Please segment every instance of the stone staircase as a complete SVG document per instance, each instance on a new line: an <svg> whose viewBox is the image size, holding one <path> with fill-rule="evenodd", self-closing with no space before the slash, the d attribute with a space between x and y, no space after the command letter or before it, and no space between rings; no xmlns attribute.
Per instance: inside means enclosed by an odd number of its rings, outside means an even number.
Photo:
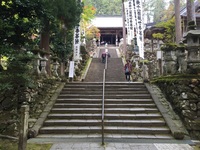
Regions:
<svg viewBox="0 0 200 150"><path fill-rule="evenodd" d="M147 139L173 139L170 129L167 127L165 122L162 116L158 110L147 89L143 83L139 83L135 82L134 83L118 82L106 82L105 93L105 119L104 128L105 138L122 139L134 139L138 138ZM40 128L38 137L55 138L101 138L102 128L101 118L102 118L102 82L75 82L73 83L67 83L60 94L55 103L52 109L48 115L42 127Z"/></svg>

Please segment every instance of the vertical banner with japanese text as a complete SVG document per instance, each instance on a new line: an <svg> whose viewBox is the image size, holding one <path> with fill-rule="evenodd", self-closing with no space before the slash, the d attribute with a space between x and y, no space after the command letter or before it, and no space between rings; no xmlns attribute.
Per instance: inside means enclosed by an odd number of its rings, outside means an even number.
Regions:
<svg viewBox="0 0 200 150"><path fill-rule="evenodd" d="M80 25L77 25L74 30L74 55L73 59L74 61L78 61L80 58Z"/></svg>
<svg viewBox="0 0 200 150"><path fill-rule="evenodd" d="M132 0L134 1L133 6L134 6L134 10L136 25L136 30L137 44L139 48L139 56L142 58L144 58L144 35L143 33L144 29L143 16L142 5L142 1L140 0Z"/></svg>
<svg viewBox="0 0 200 150"><path fill-rule="evenodd" d="M129 41L131 45L131 40L133 40L134 36L134 19L135 17L133 11L133 0L128 0L128 8L129 22L129 27L130 37L130 41Z"/></svg>
<svg viewBox="0 0 200 150"><path fill-rule="evenodd" d="M131 44L131 40L133 40L134 36L134 24L135 18L133 6L133 0L128 0L128 1L124 3L125 8L126 24L127 32L127 36L128 44Z"/></svg>
<svg viewBox="0 0 200 150"><path fill-rule="evenodd" d="M128 2L124 2L125 14L125 23L127 31L127 37L128 43L129 45L130 33L130 26L129 19L129 15Z"/></svg>

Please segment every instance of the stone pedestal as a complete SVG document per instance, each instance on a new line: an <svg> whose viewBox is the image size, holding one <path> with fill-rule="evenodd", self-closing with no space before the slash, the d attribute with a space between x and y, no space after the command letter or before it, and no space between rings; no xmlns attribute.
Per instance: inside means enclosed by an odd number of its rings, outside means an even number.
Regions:
<svg viewBox="0 0 200 150"><path fill-rule="evenodd" d="M164 75L173 74L175 74L177 71L176 67L177 68L176 60L177 58L175 54L175 50L168 50L164 52L164 65L163 67Z"/></svg>

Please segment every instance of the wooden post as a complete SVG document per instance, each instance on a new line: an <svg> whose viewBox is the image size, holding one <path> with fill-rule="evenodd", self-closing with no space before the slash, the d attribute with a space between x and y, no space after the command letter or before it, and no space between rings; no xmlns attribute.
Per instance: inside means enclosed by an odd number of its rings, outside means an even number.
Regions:
<svg viewBox="0 0 200 150"><path fill-rule="evenodd" d="M21 123L20 125L19 140L18 146L18 150L26 150L27 140L28 126L29 110L29 106L27 105L23 105L21 108L21 116L20 114L21 118L20 123Z"/></svg>

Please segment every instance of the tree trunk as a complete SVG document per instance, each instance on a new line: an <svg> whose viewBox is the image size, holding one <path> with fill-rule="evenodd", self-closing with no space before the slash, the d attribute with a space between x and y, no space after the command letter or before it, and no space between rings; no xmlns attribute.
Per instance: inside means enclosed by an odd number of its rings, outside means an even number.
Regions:
<svg viewBox="0 0 200 150"><path fill-rule="evenodd" d="M46 52L50 53L49 45L50 37L50 28L49 21L45 21L45 26L41 34L41 37L40 48L45 50ZM48 53L46 56L48 60L47 62L46 69L47 73L50 77L51 73L50 68L50 58Z"/></svg>
<svg viewBox="0 0 200 150"><path fill-rule="evenodd" d="M176 44L179 44L181 40L182 36L181 28L181 24L180 9L180 0L174 0L175 8L175 26L176 38L175 42L176 40Z"/></svg>
<svg viewBox="0 0 200 150"><path fill-rule="evenodd" d="M187 0L187 25L188 23L188 22L193 21L195 21L196 24L195 11L194 0Z"/></svg>

